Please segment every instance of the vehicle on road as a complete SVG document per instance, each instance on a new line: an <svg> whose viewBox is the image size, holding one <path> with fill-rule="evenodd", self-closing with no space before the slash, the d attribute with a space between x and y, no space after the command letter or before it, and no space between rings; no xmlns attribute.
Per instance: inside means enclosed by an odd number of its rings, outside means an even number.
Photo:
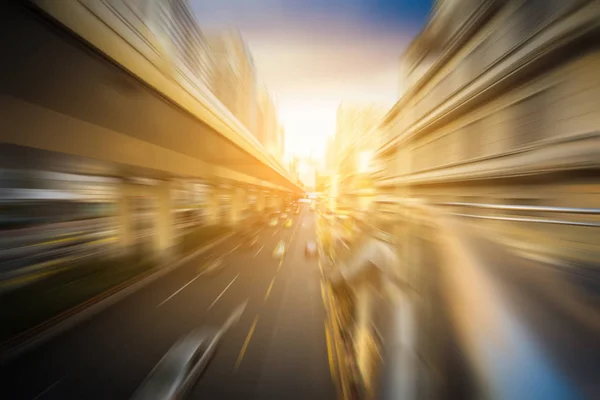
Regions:
<svg viewBox="0 0 600 400"><path fill-rule="evenodd" d="M291 208L290 207L286 207L285 209L285 213L290 213L291 212Z"/></svg>
<svg viewBox="0 0 600 400"><path fill-rule="evenodd" d="M272 218L269 222L269 227L276 227L278 225L279 221L277 218Z"/></svg>
<svg viewBox="0 0 600 400"><path fill-rule="evenodd" d="M285 244L283 240L280 240L274 250L273 255L273 257L278 258L280 258L284 256L285 252Z"/></svg>
<svg viewBox="0 0 600 400"><path fill-rule="evenodd" d="M280 216L281 220L286 220L288 218L288 214L286 213L282 213Z"/></svg>
<svg viewBox="0 0 600 400"><path fill-rule="evenodd" d="M290 228L293 224L293 221L291 219L287 219L284 224L285 229L286 228Z"/></svg>
<svg viewBox="0 0 600 400"><path fill-rule="evenodd" d="M155 400L178 399L185 395L194 385L205 365L206 353L214 339L217 332L203 332L199 331L192 333L175 344L159 362L131 400Z"/></svg>
<svg viewBox="0 0 600 400"><path fill-rule="evenodd" d="M299 208L297 208L294 210L294 214L297 214L295 215L299 214L300 211Z"/></svg>
<svg viewBox="0 0 600 400"><path fill-rule="evenodd" d="M306 242L305 251L305 255L308 257L314 257L317 253L317 246L315 241L310 240Z"/></svg>
<svg viewBox="0 0 600 400"><path fill-rule="evenodd" d="M237 308L223 325L219 328L204 328L193 331L175 344L158 363L134 394L131 400L173 400L182 399L192 389L212 358L222 337L234 323L238 322L246 307L247 302Z"/></svg>

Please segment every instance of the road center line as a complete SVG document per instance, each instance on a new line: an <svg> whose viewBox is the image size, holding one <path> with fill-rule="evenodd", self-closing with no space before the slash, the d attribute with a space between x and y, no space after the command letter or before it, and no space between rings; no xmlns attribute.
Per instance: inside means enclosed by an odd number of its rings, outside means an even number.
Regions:
<svg viewBox="0 0 600 400"><path fill-rule="evenodd" d="M240 352L237 360L235 366L234 370L237 370L243 358L248 346L251 339L256 326L258 319L258 315L253 322L249 332Z"/></svg>
<svg viewBox="0 0 600 400"><path fill-rule="evenodd" d="M328 356L328 361L330 369L330 373L332 378L335 382L337 382L336 371L333 356L333 348L330 334L327 322L325 320L324 326L325 328L326 344Z"/></svg>
<svg viewBox="0 0 600 400"><path fill-rule="evenodd" d="M216 303L223 295L228 289L235 281L238 278L239 274L233 278L233 279L225 288L217 297L211 304L207 309L207 311L211 309Z"/></svg>
<svg viewBox="0 0 600 400"><path fill-rule="evenodd" d="M261 251L264 247L264 244L263 247L262 245L254 255L253 258L255 258Z"/></svg>
<svg viewBox="0 0 600 400"><path fill-rule="evenodd" d="M32 400L36 400L40 399L51 390L61 382L61 380L59 379L50 385L45 389L33 398Z"/></svg>
<svg viewBox="0 0 600 400"><path fill-rule="evenodd" d="M159 307L161 306L180 292L197 279L204 274L207 270L205 269L187 283L159 304L157 307Z"/></svg>
<svg viewBox="0 0 600 400"><path fill-rule="evenodd" d="M274 276L269 286L264 299L266 301L271 291L275 281L275 276Z"/></svg>

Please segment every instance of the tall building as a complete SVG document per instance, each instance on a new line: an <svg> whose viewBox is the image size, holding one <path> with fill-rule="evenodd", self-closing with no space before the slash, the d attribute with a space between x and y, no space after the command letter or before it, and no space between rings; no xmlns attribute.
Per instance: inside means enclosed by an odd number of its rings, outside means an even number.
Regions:
<svg viewBox="0 0 600 400"><path fill-rule="evenodd" d="M380 141L379 137L374 129L380 124L388 109L384 106L373 104L352 104L342 103L338 109L336 124L336 132L333 146L335 149L335 163L339 168L346 169L348 173L354 170L360 153L368 150L372 150L376 148Z"/></svg>
<svg viewBox="0 0 600 400"><path fill-rule="evenodd" d="M337 178L335 136L328 136L325 151L325 156L324 165L319 175L320 182L317 182L317 186L321 187L321 191L324 196L328 198L327 207L334 211L335 207L335 200L337 196Z"/></svg>
<svg viewBox="0 0 600 400"><path fill-rule="evenodd" d="M377 153L379 171L375 176L380 193L407 198L414 197L436 204L494 231L496 239L529 254L571 262L589 262L600 257L598 237L574 222L580 217L559 212L563 209L584 208L600 204L598 192L599 143L597 133L600 123L600 57L597 1L454 0L437 2L428 24L405 52L400 69L404 93L380 126L385 143ZM526 222L545 218L560 220L560 224ZM522 211L510 211L503 206L517 207Z"/></svg>
<svg viewBox="0 0 600 400"><path fill-rule="evenodd" d="M277 131L277 144L276 149L277 159L282 161L285 150L285 129L283 125L282 124L278 124Z"/></svg>
<svg viewBox="0 0 600 400"><path fill-rule="evenodd" d="M214 60L212 58L212 54L206 41L190 8L187 0L167 0L162 7L165 30L170 39L170 47L174 58L178 60L178 67L182 69L188 76L192 76L208 86L212 86L215 76Z"/></svg>
<svg viewBox="0 0 600 400"><path fill-rule="evenodd" d="M381 136L376 128L386 113L387 107L375 104L342 103L338 109L336 125L336 132L333 146L335 150L335 168L334 177L337 181L333 187L337 187L338 192L345 195L337 201L337 206L353 208L364 208L368 206L368 200L373 197L369 173L372 166L371 159L380 142ZM337 198L337 193L332 195Z"/></svg>
<svg viewBox="0 0 600 400"><path fill-rule="evenodd" d="M247 45L238 30L228 30L207 35L207 42L214 56L217 71L215 75L214 93L221 102L252 134L256 135L257 127L258 103L256 76L254 61Z"/></svg>
<svg viewBox="0 0 600 400"><path fill-rule="evenodd" d="M258 112L256 136L270 155L281 161L283 153L279 151L279 125L277 115L277 109L272 97L264 86L260 86L258 93Z"/></svg>
<svg viewBox="0 0 600 400"><path fill-rule="evenodd" d="M270 112L270 98L267 89L264 85L259 85L257 89L257 128L255 134L256 137L263 146L265 146L267 136L266 132L269 128L270 124L269 122L270 120L269 116Z"/></svg>
<svg viewBox="0 0 600 400"><path fill-rule="evenodd" d="M335 145L335 136L328 136L327 140L325 152L325 169L329 174L335 170L335 154L336 150Z"/></svg>
<svg viewBox="0 0 600 400"><path fill-rule="evenodd" d="M522 398L534 392L553 393L558 388L581 391L580 397L597 397L597 375L585 373L599 356L593 349L599 329L591 323L598 307L595 285L600 257L600 234L598 213L600 178L600 9L598 0L438 0L426 26L408 48L400 66L401 97L376 126L354 131L356 116L352 111L338 113L336 164L340 171L339 199L353 211L363 206L356 200L357 184L353 170L369 169L368 157L359 156L357 163L348 161L366 142L352 132L375 140L375 168L370 175L377 200L367 218L354 218L379 240L360 244L362 237L355 240L356 251L340 264L356 266L358 272L346 280L354 320L343 328L345 337L355 337L352 363L340 358L341 374L356 382L341 390L350 394L358 385L370 397L391 393L390 398L426 392L429 398L458 398L473 397ZM378 344L376 323L382 319L379 306L383 296L391 311L389 325L409 326L415 340L397 353L392 345ZM577 336L580 344L564 346L566 337ZM408 350L418 362L406 362ZM373 288L373 275L383 285ZM382 382L382 393L371 393ZM498 370L497 365L511 365L508 369ZM402 338L403 330L398 328L396 339ZM491 331L500 341L489 340ZM531 379L532 371L543 379ZM389 356L382 364L380 354Z"/></svg>
<svg viewBox="0 0 600 400"><path fill-rule="evenodd" d="M168 73L193 92L202 93L212 89L216 75L216 65L212 53L187 0L109 0L110 6L129 24L140 23L136 27L139 33L151 44L148 49L158 48L162 61L155 60L156 52L150 52L143 54L157 64L168 65ZM101 6L100 2L89 2L90 6L95 9Z"/></svg>

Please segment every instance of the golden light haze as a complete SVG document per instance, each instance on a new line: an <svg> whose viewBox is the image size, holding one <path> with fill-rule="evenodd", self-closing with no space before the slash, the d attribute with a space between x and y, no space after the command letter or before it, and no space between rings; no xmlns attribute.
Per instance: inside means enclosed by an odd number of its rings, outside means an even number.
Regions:
<svg viewBox="0 0 600 400"><path fill-rule="evenodd" d="M277 95L280 119L285 128L285 155L288 159L293 155L304 157L309 156L323 160L327 137L335 134L336 116L337 108L342 101L374 102L391 106L397 97L398 71L395 58L380 65L372 65L371 73L359 72L365 67L355 60L373 60L378 58L372 49L366 49L362 55L355 49L333 46L328 50L322 47L315 49L311 43L297 43L286 50L270 44L250 41L249 45L254 57L257 71L268 87Z"/></svg>
<svg viewBox="0 0 600 400"><path fill-rule="evenodd" d="M398 97L399 57L419 30L423 19L430 6L429 2L399 5L383 4L377 13L372 2L364 0L338 0L326 2L301 2L277 0L258 0L250 2L241 0L190 0L201 26L208 29L216 29L228 26L236 26L246 41L253 57L257 75L277 99L280 119L285 129L285 156L289 159L291 155L323 157L328 136L334 134L337 108L342 101L371 102L391 106Z"/></svg>

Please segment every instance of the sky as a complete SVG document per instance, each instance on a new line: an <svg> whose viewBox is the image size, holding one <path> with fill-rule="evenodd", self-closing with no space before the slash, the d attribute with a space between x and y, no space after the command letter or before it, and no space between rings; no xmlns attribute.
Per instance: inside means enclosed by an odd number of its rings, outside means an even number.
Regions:
<svg viewBox="0 0 600 400"><path fill-rule="evenodd" d="M202 28L210 30L234 26L240 30L252 53L260 82L264 83L277 100L280 119L286 129L285 150L287 158L292 154L323 158L328 135L334 135L336 111L341 101L375 102L390 106L397 100L399 60L402 53L424 24L432 4L432 0L189 0Z"/></svg>

